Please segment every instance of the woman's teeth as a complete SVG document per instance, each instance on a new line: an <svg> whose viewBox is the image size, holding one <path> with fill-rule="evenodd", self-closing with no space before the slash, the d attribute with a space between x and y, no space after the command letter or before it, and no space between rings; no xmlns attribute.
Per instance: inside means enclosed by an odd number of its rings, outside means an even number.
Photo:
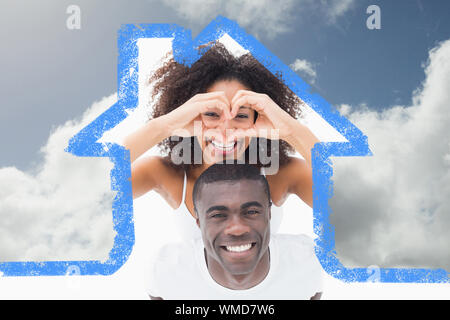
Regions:
<svg viewBox="0 0 450 320"><path fill-rule="evenodd" d="M249 244L237 246L226 246L227 251L234 252L243 252L249 250L252 246L252 244L250 242Z"/></svg>
<svg viewBox="0 0 450 320"><path fill-rule="evenodd" d="M231 142L231 143L225 145L215 141L211 141L211 142L215 148L222 149L226 151L230 151L234 148L235 144L235 142Z"/></svg>

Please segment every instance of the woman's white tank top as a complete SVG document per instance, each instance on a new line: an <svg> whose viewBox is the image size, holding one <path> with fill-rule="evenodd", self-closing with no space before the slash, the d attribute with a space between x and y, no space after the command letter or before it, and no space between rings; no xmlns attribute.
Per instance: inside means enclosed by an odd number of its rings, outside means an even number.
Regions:
<svg viewBox="0 0 450 320"><path fill-rule="evenodd" d="M188 209L185 203L186 191L187 177L185 172L184 177L183 191L182 200L180 206L176 209L174 211L173 219L179 234L183 239L195 239L201 237L201 233L199 228L197 225L195 220ZM277 233L279 229L282 219L283 212L282 207L279 207L272 204L271 211L271 219L270 223L271 233ZM265 174L263 167L260 173Z"/></svg>

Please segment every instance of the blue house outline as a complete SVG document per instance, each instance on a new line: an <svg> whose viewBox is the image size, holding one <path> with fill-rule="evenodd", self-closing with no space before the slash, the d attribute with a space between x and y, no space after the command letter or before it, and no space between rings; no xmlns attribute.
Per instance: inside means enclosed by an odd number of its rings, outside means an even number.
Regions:
<svg viewBox="0 0 450 320"><path fill-rule="evenodd" d="M200 45L215 41L227 34L247 50L270 71L274 74L281 74L287 86L344 137L349 142L325 142L317 143L312 150L313 184L313 221L314 231L318 237L315 241L315 252L324 270L335 278L348 282L364 282L371 279L372 269L366 268L347 268L341 264L336 256L334 237L334 229L329 220L331 210L327 204L333 193L333 184L331 180L333 172L330 157L355 156L372 156L366 136L319 95L310 93L310 86L254 38L243 31L235 22L219 15L193 40L190 31L176 25L160 24L124 24L118 32L119 59L118 64L118 101L69 140L66 151L80 157L108 157L115 165L111 172L111 189L117 193L113 203L113 223L116 234L108 260L104 262L94 260L84 261L5 262L0 264L0 272L5 276L47 276L66 275L68 270L75 266L81 275L110 275L117 271L128 259L134 246L133 202L131 188L131 173L129 151L122 146L112 143L97 143L104 133L116 126L129 115L125 110L132 110L138 106L138 50L137 41L141 38L173 38L172 44L174 59L189 66L193 64L202 54L195 49ZM450 281L448 271L441 269L396 268L379 268L379 282L433 283Z"/></svg>

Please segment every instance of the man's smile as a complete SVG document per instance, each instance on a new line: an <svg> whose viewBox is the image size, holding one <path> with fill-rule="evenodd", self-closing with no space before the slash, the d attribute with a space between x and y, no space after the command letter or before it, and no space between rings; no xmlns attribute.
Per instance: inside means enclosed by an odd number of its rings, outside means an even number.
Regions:
<svg viewBox="0 0 450 320"><path fill-rule="evenodd" d="M257 254L257 242L249 241L245 242L233 243L228 243L220 246L220 254L227 260L246 260L250 259Z"/></svg>
<svg viewBox="0 0 450 320"><path fill-rule="evenodd" d="M244 252L249 250L257 244L254 242L249 242L249 243L237 245L229 245L221 246L222 249L224 249L229 252Z"/></svg>

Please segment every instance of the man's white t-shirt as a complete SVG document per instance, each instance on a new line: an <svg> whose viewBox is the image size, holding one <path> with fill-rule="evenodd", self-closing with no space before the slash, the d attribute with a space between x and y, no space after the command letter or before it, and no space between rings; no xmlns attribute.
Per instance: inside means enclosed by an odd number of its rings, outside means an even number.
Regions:
<svg viewBox="0 0 450 320"><path fill-rule="evenodd" d="M272 234L269 245L270 255L270 269L265 279L254 287L244 290L233 290L222 286L213 279L208 271L204 253L204 246L201 238L184 243L167 245L161 249L153 261L146 282L147 293L154 297L160 297L167 300L235 300L243 299L250 300L293 300L310 299L318 292L322 292L322 268L314 252L314 245L312 239L305 235Z"/></svg>

